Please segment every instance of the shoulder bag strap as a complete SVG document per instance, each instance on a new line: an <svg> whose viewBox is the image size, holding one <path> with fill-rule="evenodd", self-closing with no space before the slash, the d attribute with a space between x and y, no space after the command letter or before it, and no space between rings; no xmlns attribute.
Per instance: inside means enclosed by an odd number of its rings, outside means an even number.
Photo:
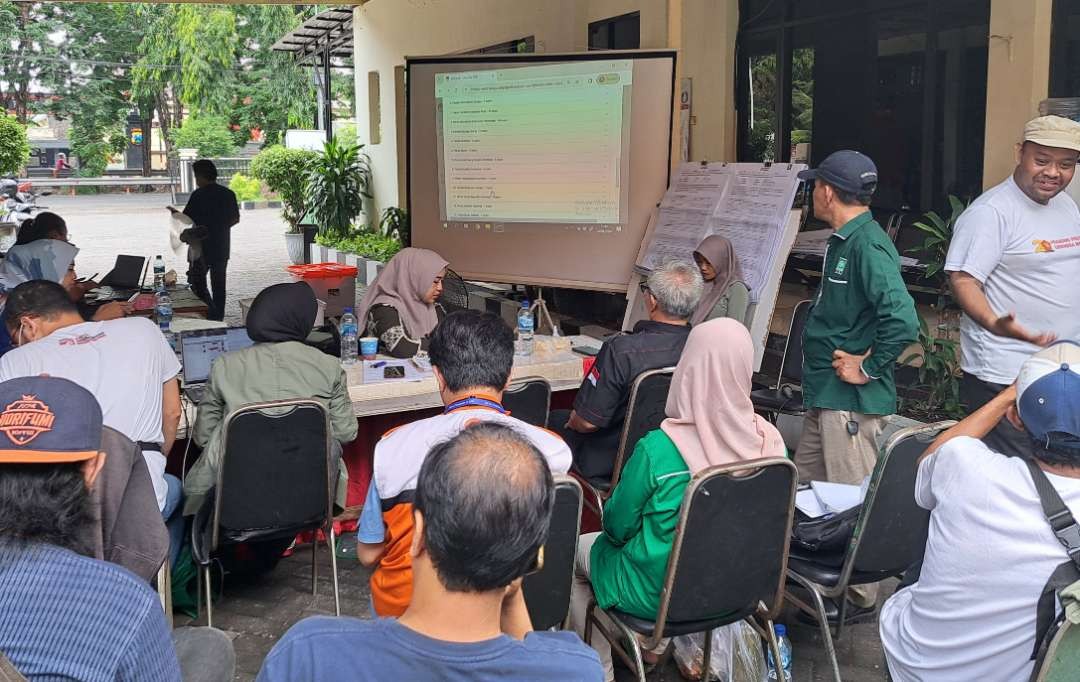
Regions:
<svg viewBox="0 0 1080 682"><path fill-rule="evenodd" d="M1043 589L1037 604L1036 636L1032 660L1039 660L1048 633L1053 625L1057 608L1058 591L1080 579L1080 527L1072 514L1039 466L1029 458L1024 461L1028 468L1042 507L1043 512L1055 535L1065 548L1071 561L1059 565L1049 578Z"/></svg>

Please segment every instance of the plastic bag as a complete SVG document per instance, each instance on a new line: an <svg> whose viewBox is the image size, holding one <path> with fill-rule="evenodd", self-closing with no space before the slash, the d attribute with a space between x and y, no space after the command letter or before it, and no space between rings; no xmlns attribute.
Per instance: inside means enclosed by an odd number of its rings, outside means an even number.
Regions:
<svg viewBox="0 0 1080 682"><path fill-rule="evenodd" d="M750 625L742 620L714 630L710 666L713 677L723 682L767 682L767 669L760 637ZM704 654L704 633L674 637L674 656L683 676L689 679L700 680Z"/></svg>

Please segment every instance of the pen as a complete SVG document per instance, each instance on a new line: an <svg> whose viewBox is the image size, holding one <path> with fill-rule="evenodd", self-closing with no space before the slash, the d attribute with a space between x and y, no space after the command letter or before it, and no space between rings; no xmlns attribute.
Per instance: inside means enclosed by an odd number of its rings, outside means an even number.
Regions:
<svg viewBox="0 0 1080 682"><path fill-rule="evenodd" d="M375 369L385 366L387 364L386 361L377 361L370 366Z"/></svg>

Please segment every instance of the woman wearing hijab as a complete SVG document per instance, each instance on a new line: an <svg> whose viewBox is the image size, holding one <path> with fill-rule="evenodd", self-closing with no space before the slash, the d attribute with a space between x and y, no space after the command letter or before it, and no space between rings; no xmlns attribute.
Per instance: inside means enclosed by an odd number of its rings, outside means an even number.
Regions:
<svg viewBox="0 0 1080 682"><path fill-rule="evenodd" d="M601 608L613 608L642 618L655 619L684 491L694 474L709 467L786 454L786 449L778 430L754 412L750 397L754 350L749 332L741 323L731 319L713 319L693 328L674 373L666 405L666 416L660 428L640 439L603 511L603 532L583 535L579 542L571 606L571 623L580 635L584 632L586 607L593 597ZM610 650L605 638L594 635L592 645L600 655L609 681L613 678Z"/></svg>
<svg viewBox="0 0 1080 682"><path fill-rule="evenodd" d="M427 347L427 337L444 314L437 302L442 293L442 281L448 262L433 251L410 247L402 250L390 260L364 295L357 317L366 331L366 335L379 338L380 351L398 359L412 357Z"/></svg>
<svg viewBox="0 0 1080 682"><path fill-rule="evenodd" d="M65 241L42 239L25 245L12 247L0 264L0 312L6 299L7 292L23 282L42 279L59 283L70 292L75 284L75 277L73 265L78 249ZM0 355L10 350L12 344L5 325L0 325Z"/></svg>
<svg viewBox="0 0 1080 682"><path fill-rule="evenodd" d="M731 318L744 323L749 302L749 291L743 280L743 274L733 247L728 239L719 235L707 236L692 254L706 283L706 288L696 310L690 320L691 324L696 325L713 318Z"/></svg>
<svg viewBox="0 0 1080 682"><path fill-rule="evenodd" d="M194 427L194 440L204 451L188 473L184 482L185 500L184 515L196 514L215 482L220 458L220 430L227 415L244 404L291 399L314 399L325 405L329 411L335 454L340 457L340 445L352 441L357 434L357 422L348 393L346 376L339 360L303 343L313 328L317 312L317 301L310 286L305 281L271 286L259 293L253 302L246 319L247 333L255 345L219 356L213 363ZM339 467L338 500L347 492L347 477L345 467Z"/></svg>

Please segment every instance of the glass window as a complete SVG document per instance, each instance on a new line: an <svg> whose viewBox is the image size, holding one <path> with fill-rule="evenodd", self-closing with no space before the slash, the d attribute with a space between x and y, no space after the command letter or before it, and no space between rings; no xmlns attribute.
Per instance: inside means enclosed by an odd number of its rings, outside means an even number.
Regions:
<svg viewBox="0 0 1080 682"><path fill-rule="evenodd" d="M629 14L590 23L588 29L588 44L590 50L627 49L636 49L640 47L640 15L637 11Z"/></svg>
<svg viewBox="0 0 1080 682"><path fill-rule="evenodd" d="M778 129L777 65L778 55L775 34L743 41L740 60L739 88L743 95L739 98L743 103L739 112L739 161L772 161L778 159L777 151Z"/></svg>
<svg viewBox="0 0 1080 682"><path fill-rule="evenodd" d="M1050 97L1080 97L1080 0L1055 0L1052 28L1050 90Z"/></svg>

